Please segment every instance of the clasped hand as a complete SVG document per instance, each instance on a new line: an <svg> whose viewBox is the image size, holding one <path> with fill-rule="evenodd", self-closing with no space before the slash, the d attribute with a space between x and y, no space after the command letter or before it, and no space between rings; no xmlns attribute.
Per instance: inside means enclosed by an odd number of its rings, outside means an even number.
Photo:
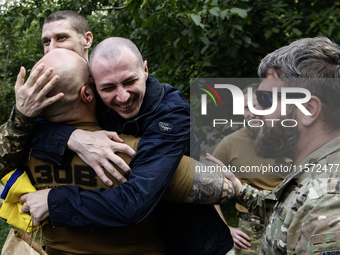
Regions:
<svg viewBox="0 0 340 255"><path fill-rule="evenodd" d="M76 129L72 134L68 142L68 148L76 152L85 163L92 167L98 176L106 185L111 186L113 185L112 181L106 176L103 169L104 169L121 183L126 182L126 178L112 165L112 162L122 169L123 172L127 174L131 173L131 168L120 157L115 154L117 152L123 152L132 157L137 153L129 146L123 143L123 141L116 132L104 131L95 131L93 132Z"/></svg>
<svg viewBox="0 0 340 255"><path fill-rule="evenodd" d="M51 189L46 189L38 191L29 193L21 195L20 199L20 203L23 205L21 209L24 213L31 215L32 221L34 226L39 226L48 216L49 218L48 201L48 194L50 190Z"/></svg>

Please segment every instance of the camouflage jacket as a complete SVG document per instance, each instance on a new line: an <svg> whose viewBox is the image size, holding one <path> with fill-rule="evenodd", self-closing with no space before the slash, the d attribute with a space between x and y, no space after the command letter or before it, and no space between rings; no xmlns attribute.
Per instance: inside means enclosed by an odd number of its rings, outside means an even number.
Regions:
<svg viewBox="0 0 340 255"><path fill-rule="evenodd" d="M243 205L253 213L266 218L265 226L265 232L262 238L260 254L272 255L273 254L319 254L323 255L332 254L340 254L340 179L339 175L340 171L340 136L310 154L299 166L292 166L290 174L271 192L265 191L261 192L250 186L245 184L237 201ZM271 208L270 204L274 206L272 210L265 208Z"/></svg>
<svg viewBox="0 0 340 255"><path fill-rule="evenodd" d="M14 107L11 113L9 120L0 127L0 131L1 135L0 140L0 179L6 174L17 167L22 157L25 145L29 139L33 131L36 119L36 118L27 117L21 113Z"/></svg>

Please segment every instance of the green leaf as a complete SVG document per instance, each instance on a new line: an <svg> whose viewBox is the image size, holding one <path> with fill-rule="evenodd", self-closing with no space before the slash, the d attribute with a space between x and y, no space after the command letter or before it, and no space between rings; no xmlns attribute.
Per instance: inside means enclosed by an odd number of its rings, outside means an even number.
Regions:
<svg viewBox="0 0 340 255"><path fill-rule="evenodd" d="M292 30L295 35L301 36L302 34L302 33L299 29L295 28L292 29Z"/></svg>
<svg viewBox="0 0 340 255"><path fill-rule="evenodd" d="M281 31L277 28L273 27L271 30L275 33L279 33Z"/></svg>
<svg viewBox="0 0 340 255"><path fill-rule="evenodd" d="M36 17L39 13L39 8L36 8L33 12L33 13Z"/></svg>
<svg viewBox="0 0 340 255"><path fill-rule="evenodd" d="M148 0L143 0L143 2L141 6L141 9L146 5Z"/></svg>
<svg viewBox="0 0 340 255"><path fill-rule="evenodd" d="M250 45L252 42L251 38L247 36L243 36L245 37L243 38L246 43Z"/></svg>
<svg viewBox="0 0 340 255"><path fill-rule="evenodd" d="M233 24L232 27L240 31L243 31L242 27L239 25Z"/></svg>
<svg viewBox="0 0 340 255"><path fill-rule="evenodd" d="M177 45L181 38L180 37L176 39L173 43L174 47L177 48Z"/></svg>
<svg viewBox="0 0 340 255"><path fill-rule="evenodd" d="M209 13L215 16L219 17L221 12L220 9L221 8L216 7L212 7L214 8L209 9Z"/></svg>
<svg viewBox="0 0 340 255"><path fill-rule="evenodd" d="M200 52L201 52L202 56L206 50L207 50L209 46L207 44L206 46L202 48Z"/></svg>
<svg viewBox="0 0 340 255"><path fill-rule="evenodd" d="M272 32L271 30L270 30L266 30L264 34L264 35L267 40L270 36L271 38Z"/></svg>
<svg viewBox="0 0 340 255"><path fill-rule="evenodd" d="M221 10L220 16L223 21L227 16L229 12L229 11L230 10L226 9L222 11Z"/></svg>
<svg viewBox="0 0 340 255"><path fill-rule="evenodd" d="M206 45L209 45L210 43L209 39L205 36L201 37L199 37L202 42Z"/></svg>
<svg viewBox="0 0 340 255"><path fill-rule="evenodd" d="M190 17L194 22L197 26L203 25L201 23L201 16L199 15L193 14L189 14Z"/></svg>
<svg viewBox="0 0 340 255"><path fill-rule="evenodd" d="M236 8L231 8L230 11L231 13L235 13L236 14L242 18L246 18L247 16L247 12L243 9L242 9L235 7Z"/></svg>

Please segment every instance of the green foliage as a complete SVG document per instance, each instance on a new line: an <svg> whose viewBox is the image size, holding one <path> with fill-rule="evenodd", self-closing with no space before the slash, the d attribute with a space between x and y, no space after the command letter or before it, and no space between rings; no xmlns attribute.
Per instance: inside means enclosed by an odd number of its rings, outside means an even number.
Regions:
<svg viewBox="0 0 340 255"><path fill-rule="evenodd" d="M234 201L231 201L227 203L221 205L221 210L225 219L230 227L237 227L238 225L238 221L239 221L237 216L238 214L238 212L235 206L236 205Z"/></svg>
<svg viewBox="0 0 340 255"><path fill-rule="evenodd" d="M5 220L1 219L0 220L0 250L2 249L3 245L4 244L11 226L7 224Z"/></svg>
<svg viewBox="0 0 340 255"><path fill-rule="evenodd" d="M307 1L297 0L198 0L181 1L177 0L129 0L125 1L65 0L44 1L38 0L18 0L16 1L7 1L0 6L0 122L5 122L14 102L13 88L20 65L30 69L43 53L40 40L42 24L45 17L55 11L68 9L80 12L88 19L94 35L94 45L110 36L120 36L132 39L141 50L143 55L148 62L149 72L153 74L163 83L169 83L181 89L188 100L190 78L199 77L255 77L259 60L268 53L298 38L325 35L338 42L340 13L338 1L322 0Z"/></svg>

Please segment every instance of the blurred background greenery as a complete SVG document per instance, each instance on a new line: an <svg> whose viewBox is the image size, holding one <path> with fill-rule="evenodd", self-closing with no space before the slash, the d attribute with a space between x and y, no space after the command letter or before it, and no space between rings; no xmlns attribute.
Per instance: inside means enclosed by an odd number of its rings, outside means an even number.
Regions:
<svg viewBox="0 0 340 255"><path fill-rule="evenodd" d="M13 89L20 66L24 66L28 71L43 54L42 44L40 40L42 24L45 17L56 11L67 9L77 11L87 18L94 34L94 46L102 40L110 36L120 36L129 38L135 42L148 62L149 72L156 76L162 83L169 83L181 89L185 97L189 100L190 78L201 77L255 77L260 59L270 52L299 38L325 35L335 41L339 41L340 14L339 1L321 0L276 0L151 0L105 0L101 1L91 0L56 0L52 1L32 0L0 0L0 123L5 122L14 103L14 93Z"/></svg>

